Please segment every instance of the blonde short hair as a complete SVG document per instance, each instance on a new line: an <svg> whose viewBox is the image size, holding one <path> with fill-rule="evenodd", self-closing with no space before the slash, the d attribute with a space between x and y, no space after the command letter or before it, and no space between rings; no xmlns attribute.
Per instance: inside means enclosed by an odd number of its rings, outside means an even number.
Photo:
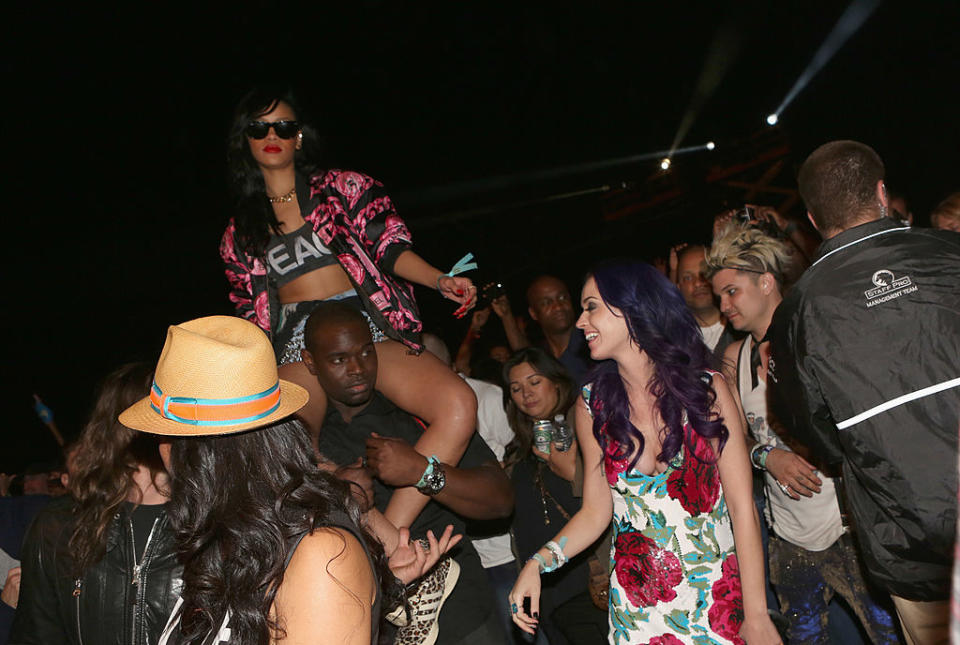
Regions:
<svg viewBox="0 0 960 645"><path fill-rule="evenodd" d="M940 202L931 213L931 225L935 228L939 228L942 220L960 220L960 191L950 195Z"/></svg>
<svg viewBox="0 0 960 645"><path fill-rule="evenodd" d="M729 268L761 274L770 272L782 288L785 273L792 261L785 242L768 234L756 227L733 222L725 228L715 240L705 256L706 276L709 280L722 269Z"/></svg>

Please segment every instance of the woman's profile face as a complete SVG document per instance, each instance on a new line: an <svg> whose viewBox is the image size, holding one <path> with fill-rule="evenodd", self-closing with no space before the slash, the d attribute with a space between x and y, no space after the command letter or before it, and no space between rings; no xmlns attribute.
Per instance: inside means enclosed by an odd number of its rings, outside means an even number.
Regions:
<svg viewBox="0 0 960 645"><path fill-rule="evenodd" d="M610 307L603 301L593 277L589 277L584 285L581 300L583 311L575 325L583 331L592 359L597 360L615 358L620 351L630 347L631 341L625 320L618 309Z"/></svg>
<svg viewBox="0 0 960 645"><path fill-rule="evenodd" d="M271 127L264 138L258 139L246 136L251 154L259 166L263 169L280 169L292 164L294 160L294 155L301 141L300 135L285 139L278 136L275 129ZM281 100L272 110L250 120L268 123L273 123L283 121L296 121L296 115L290 106Z"/></svg>
<svg viewBox="0 0 960 645"><path fill-rule="evenodd" d="M508 375L510 394L514 403L524 414L533 419L547 419L558 404L559 396L559 389L557 385L537 371L531 364L525 362L511 368Z"/></svg>

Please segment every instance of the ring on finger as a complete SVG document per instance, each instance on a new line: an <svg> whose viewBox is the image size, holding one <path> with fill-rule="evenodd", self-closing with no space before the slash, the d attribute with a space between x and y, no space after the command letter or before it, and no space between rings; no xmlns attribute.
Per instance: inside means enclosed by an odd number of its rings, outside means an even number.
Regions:
<svg viewBox="0 0 960 645"><path fill-rule="evenodd" d="M512 603L511 606L511 610L512 614L517 614L518 612L518 607L516 603Z"/></svg>
<svg viewBox="0 0 960 645"><path fill-rule="evenodd" d="M779 487L783 493L789 495L791 491L791 487L787 484L782 483L779 480L776 482Z"/></svg>

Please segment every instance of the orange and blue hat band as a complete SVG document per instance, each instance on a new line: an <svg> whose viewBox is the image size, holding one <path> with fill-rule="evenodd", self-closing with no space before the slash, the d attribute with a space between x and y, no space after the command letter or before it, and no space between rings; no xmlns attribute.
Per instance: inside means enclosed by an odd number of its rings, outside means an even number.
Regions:
<svg viewBox="0 0 960 645"><path fill-rule="evenodd" d="M278 381L274 386L260 393L243 397L220 399L210 399L164 395L161 389L154 381L150 393L151 408L166 419L194 426L221 426L248 423L267 417L280 407L280 389Z"/></svg>

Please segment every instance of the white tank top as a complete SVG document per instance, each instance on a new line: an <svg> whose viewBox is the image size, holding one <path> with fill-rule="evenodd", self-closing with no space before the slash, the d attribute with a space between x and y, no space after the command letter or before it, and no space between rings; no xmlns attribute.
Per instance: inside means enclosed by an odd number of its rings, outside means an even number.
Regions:
<svg viewBox="0 0 960 645"><path fill-rule="evenodd" d="M792 499L779 488L775 478L768 472L764 472L764 479L767 502L766 516L777 536L808 551L821 551L832 545L844 531L833 480L818 472L818 477L822 480L821 492L809 498L801 496L799 500ZM760 443L770 445L783 450L791 451L769 426L766 420L766 381L759 378L757 388L752 388L750 369L750 350L753 343L752 335L747 334L740 351L738 363L738 389L751 436Z"/></svg>

